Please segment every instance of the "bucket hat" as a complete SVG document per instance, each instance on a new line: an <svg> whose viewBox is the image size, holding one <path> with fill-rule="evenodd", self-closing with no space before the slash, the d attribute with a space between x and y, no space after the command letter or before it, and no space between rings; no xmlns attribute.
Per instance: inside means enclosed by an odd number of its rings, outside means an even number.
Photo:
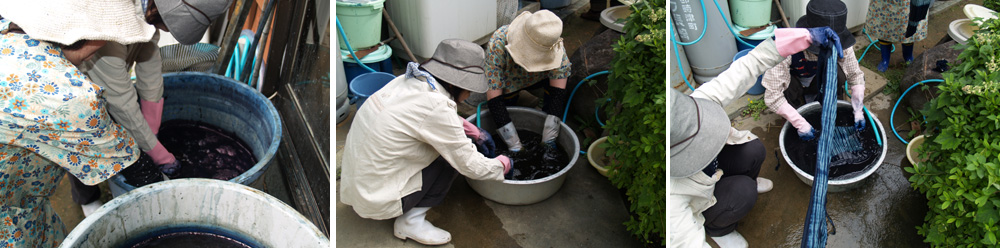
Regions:
<svg viewBox="0 0 1000 248"><path fill-rule="evenodd" d="M547 71L558 68L565 52L561 36L562 30L562 22L560 18L548 10L541 10L534 13L524 12L516 17L509 26L507 37L508 43L506 47L514 62L531 72Z"/></svg>
<svg viewBox="0 0 1000 248"><path fill-rule="evenodd" d="M201 39L206 30L213 20L224 14L230 5L231 0L154 0L159 13L162 18L165 25L169 28L170 32L175 39L182 44L189 45L196 43Z"/></svg>
<svg viewBox="0 0 1000 248"><path fill-rule="evenodd" d="M485 75L484 65L485 61L485 53L482 47L474 43L459 39L447 39L440 42L431 58L424 62L421 67L436 77L450 84L475 93L483 93L487 91L487 81Z"/></svg>
<svg viewBox="0 0 1000 248"><path fill-rule="evenodd" d="M53 42L65 45L69 45L81 40L95 40L112 41L123 44L128 44L149 41L156 28L146 23L141 14L142 9L138 0L47 0L45 1L0 1L0 16L18 25L33 39Z"/></svg>
<svg viewBox="0 0 1000 248"><path fill-rule="evenodd" d="M674 89L671 89L670 144L670 177L688 177L705 168L716 156L724 146L731 128L729 117L719 104L706 99L696 98L685 95Z"/></svg>
<svg viewBox="0 0 1000 248"><path fill-rule="evenodd" d="M796 22L796 27L800 28L829 27L838 34L842 48L846 48L855 44L856 40L846 26L846 22L848 11L846 4L839 0L811 0L807 5L807 13ZM820 51L818 46L811 46L806 50L817 55Z"/></svg>

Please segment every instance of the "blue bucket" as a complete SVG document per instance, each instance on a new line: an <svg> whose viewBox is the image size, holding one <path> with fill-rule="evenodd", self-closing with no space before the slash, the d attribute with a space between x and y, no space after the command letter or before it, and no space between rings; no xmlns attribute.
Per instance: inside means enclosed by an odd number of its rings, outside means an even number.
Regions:
<svg viewBox="0 0 1000 248"><path fill-rule="evenodd" d="M747 92L747 94L754 95L759 95L764 93L766 89L762 86L762 82L763 74L759 76L758 75L756 82ZM752 49L746 49L741 51L740 51L734 56L733 61L735 61L739 58L744 56L749 53Z"/></svg>
<svg viewBox="0 0 1000 248"><path fill-rule="evenodd" d="M360 75L351 80L349 86L350 92L355 95L351 100L351 104L356 104L356 106L359 110L363 103L366 99L384 86L397 76L383 72L368 72Z"/></svg>
<svg viewBox="0 0 1000 248"><path fill-rule="evenodd" d="M235 134L248 145L258 162L252 167L238 176L227 181L259 188L263 187L263 180L258 180L267 168L274 163L281 136L281 123L279 114L268 98L245 84L220 75L198 72L163 73L164 94L163 122L176 119L199 121L218 127ZM111 178L109 185L114 197L132 190L136 187L126 183L123 176L117 175Z"/></svg>

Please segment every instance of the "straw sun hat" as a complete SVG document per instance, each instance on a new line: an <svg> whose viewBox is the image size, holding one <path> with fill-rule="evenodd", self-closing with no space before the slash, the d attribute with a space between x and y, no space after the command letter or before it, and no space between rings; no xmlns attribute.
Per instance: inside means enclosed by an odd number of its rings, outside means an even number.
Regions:
<svg viewBox="0 0 1000 248"><path fill-rule="evenodd" d="M152 38L155 28L145 22L138 1L126 0L35 0L31 1L0 1L0 16L18 25L33 39L48 41L68 45L80 40L97 40L112 41L124 44L129 44L148 41Z"/></svg>
<svg viewBox="0 0 1000 248"><path fill-rule="evenodd" d="M530 72L546 71L558 68L565 53L561 36L562 30L562 22L560 18L548 10L541 10L534 13L524 12L516 17L509 26L507 35L508 43L506 47L508 52L515 62Z"/></svg>

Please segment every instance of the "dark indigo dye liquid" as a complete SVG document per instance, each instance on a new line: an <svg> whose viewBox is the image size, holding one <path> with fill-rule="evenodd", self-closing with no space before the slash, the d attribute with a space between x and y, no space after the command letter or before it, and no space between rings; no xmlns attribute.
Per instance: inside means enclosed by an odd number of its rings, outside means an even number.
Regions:
<svg viewBox="0 0 1000 248"><path fill-rule="evenodd" d="M508 156L513 162L513 166L509 172L505 175L505 179L510 180L531 180L544 178L554 174L563 169L568 163L569 159L565 152L557 144L556 149L549 151L548 157L546 157L546 150L550 150L541 142L541 135L528 131L518 130L518 134L522 144L522 150L517 153L510 152L507 145L499 134L491 133L495 143L497 154Z"/></svg>
<svg viewBox="0 0 1000 248"><path fill-rule="evenodd" d="M124 178L126 183L133 186L138 187L157 182L162 181L163 178L158 167L146 153L142 152L138 160L131 165L122 170L120 173Z"/></svg>
<svg viewBox="0 0 1000 248"><path fill-rule="evenodd" d="M134 248L166 248L170 247L201 248L249 248L252 247L231 238L216 234L201 232L177 232L173 233L162 234L143 241L131 247Z"/></svg>
<svg viewBox="0 0 1000 248"><path fill-rule="evenodd" d="M234 232L216 227L192 226L181 226L153 230L142 234L132 238L117 247L122 248L166 248L170 247L197 248L244 248L263 247L253 240Z"/></svg>
<svg viewBox="0 0 1000 248"><path fill-rule="evenodd" d="M256 164L256 160L248 146L234 134L212 125L200 122L184 120L172 120L162 124L157 136L164 147L174 155L181 165L181 169L177 178L210 178L222 180L228 180L238 176Z"/></svg>
<svg viewBox="0 0 1000 248"><path fill-rule="evenodd" d="M845 106L837 108L837 115L835 121L836 128L850 128L861 145L861 149L834 154L829 165L829 180L840 180L854 178L869 168L882 155L882 149L875 139L875 132L869 119L865 115L866 126L864 130L859 133L854 130L853 111L851 106ZM795 128L787 128L784 138L786 153L796 167L808 174L814 176L817 156L818 143L822 127L820 127L821 112L819 108L801 115L816 129L816 138L809 141L804 141L799 138Z"/></svg>

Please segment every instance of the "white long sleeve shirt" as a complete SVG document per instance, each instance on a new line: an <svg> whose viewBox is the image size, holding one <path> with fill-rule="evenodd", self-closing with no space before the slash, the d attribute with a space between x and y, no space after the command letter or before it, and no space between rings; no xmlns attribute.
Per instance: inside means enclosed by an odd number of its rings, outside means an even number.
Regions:
<svg viewBox="0 0 1000 248"><path fill-rule="evenodd" d="M461 174L474 180L503 180L503 165L499 160L487 158L476 150L475 145L465 135L456 104L440 84L434 83L434 89L421 78L409 78L399 76L368 98L357 113L347 137L343 152L340 193L342 202L352 206L361 217L373 219L389 219L402 214L401 198L421 189L422 182L421 171L440 155Z"/></svg>

